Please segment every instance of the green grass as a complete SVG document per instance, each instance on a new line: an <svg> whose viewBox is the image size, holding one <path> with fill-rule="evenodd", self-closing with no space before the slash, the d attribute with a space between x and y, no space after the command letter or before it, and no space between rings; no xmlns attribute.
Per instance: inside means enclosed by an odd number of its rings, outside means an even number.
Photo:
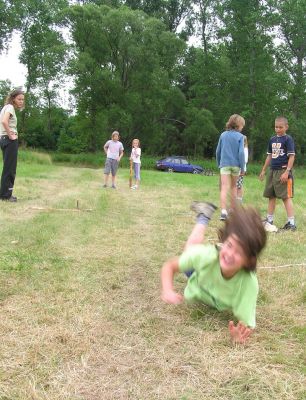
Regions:
<svg viewBox="0 0 306 400"><path fill-rule="evenodd" d="M298 231L269 235L268 244L260 260L258 274L260 289L257 313L257 328L247 347L233 346L228 339L227 324L230 314L217 312L204 306L167 306L160 301L160 268L165 260L180 253L193 224L193 216L189 210L191 200L207 199L218 204L218 175L208 177L188 174L171 174L143 169L140 191L131 191L128 187L129 169L121 167L118 173L118 190L102 189L103 168L73 168L50 162L48 155L20 153L15 194L20 198L17 204L0 203L0 222L1 226L0 259L1 342L0 347L0 399L21 400L30 399L75 400L106 399L177 400L222 399L301 400L305 398L305 300L305 246L306 242L304 180L297 176L294 202ZM262 196L263 184L253 174L245 177L245 202L256 206L265 214L267 203ZM213 242L220 224L217 214L210 223L207 238ZM282 204L277 203L275 223L279 226L285 224L286 216ZM186 279L180 275L175 282L177 290L183 291ZM78 201L80 210L74 210ZM273 268L289 264L286 268Z"/></svg>

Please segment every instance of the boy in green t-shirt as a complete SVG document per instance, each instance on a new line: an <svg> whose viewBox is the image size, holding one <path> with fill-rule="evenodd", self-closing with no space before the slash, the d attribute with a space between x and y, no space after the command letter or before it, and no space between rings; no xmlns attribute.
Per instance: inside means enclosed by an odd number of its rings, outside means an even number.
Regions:
<svg viewBox="0 0 306 400"><path fill-rule="evenodd" d="M182 256L170 259L163 265L161 273L162 289L162 299L168 304L180 304L183 300L183 296L175 291L173 287L174 274L178 272L185 272L189 278L184 293L185 301L190 302L202 302L220 311L231 310L238 321L236 326L233 321L229 321L229 330L232 341L240 343L244 343L250 335L256 324L255 319L258 284L256 272L257 257L266 244L266 234L259 213L253 208L244 208L239 206L231 212L223 227L219 231L219 239L222 243L220 248L209 244L202 244L206 228L216 208L212 203L193 202L190 208L197 213L196 224L186 243Z"/></svg>

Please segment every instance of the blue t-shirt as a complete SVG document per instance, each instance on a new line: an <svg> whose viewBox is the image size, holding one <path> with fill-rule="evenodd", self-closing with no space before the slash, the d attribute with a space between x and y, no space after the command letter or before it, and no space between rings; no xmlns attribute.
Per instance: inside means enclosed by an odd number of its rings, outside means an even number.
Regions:
<svg viewBox="0 0 306 400"><path fill-rule="evenodd" d="M286 134L281 136L274 135L276 136L271 137L269 141L267 154L272 156L270 166L271 170L279 170L286 167L288 163L289 155L295 155L295 146L293 138L290 135Z"/></svg>

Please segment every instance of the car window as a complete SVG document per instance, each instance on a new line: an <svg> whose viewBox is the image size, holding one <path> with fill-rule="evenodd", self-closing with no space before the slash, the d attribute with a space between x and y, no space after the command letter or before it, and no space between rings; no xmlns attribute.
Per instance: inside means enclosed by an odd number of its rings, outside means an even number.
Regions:
<svg viewBox="0 0 306 400"><path fill-rule="evenodd" d="M184 164L189 164L187 160L185 159L181 159L181 163Z"/></svg>
<svg viewBox="0 0 306 400"><path fill-rule="evenodd" d="M166 157L164 161L167 162L172 162L172 158L171 157L167 157L167 159Z"/></svg>
<svg viewBox="0 0 306 400"><path fill-rule="evenodd" d="M173 161L175 164L180 164L180 159L174 158Z"/></svg>

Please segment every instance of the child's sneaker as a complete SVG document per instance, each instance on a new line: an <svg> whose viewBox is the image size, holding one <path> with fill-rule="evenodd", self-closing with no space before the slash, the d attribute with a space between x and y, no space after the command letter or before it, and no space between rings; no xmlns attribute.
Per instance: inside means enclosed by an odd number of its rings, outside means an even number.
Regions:
<svg viewBox="0 0 306 400"><path fill-rule="evenodd" d="M267 221L268 220L264 220L263 223L264 228L266 232L277 232L278 230L278 229L273 223L272 221L272 223Z"/></svg>
<svg viewBox="0 0 306 400"><path fill-rule="evenodd" d="M103 188L107 188L107 185L105 184L104 183Z"/></svg>
<svg viewBox="0 0 306 400"><path fill-rule="evenodd" d="M190 207L192 211L194 211L197 215L202 214L207 218L210 219L217 208L214 204L206 202L203 202L193 201Z"/></svg>
<svg viewBox="0 0 306 400"><path fill-rule="evenodd" d="M220 217L220 221L224 221L228 218L228 214L224 213L221 213Z"/></svg>
<svg viewBox="0 0 306 400"><path fill-rule="evenodd" d="M116 189L116 186L114 185L111 186L113 187L111 188Z"/></svg>
<svg viewBox="0 0 306 400"><path fill-rule="evenodd" d="M282 228L279 229L282 230L287 230L296 231L297 228L296 225L292 224L288 221Z"/></svg>

